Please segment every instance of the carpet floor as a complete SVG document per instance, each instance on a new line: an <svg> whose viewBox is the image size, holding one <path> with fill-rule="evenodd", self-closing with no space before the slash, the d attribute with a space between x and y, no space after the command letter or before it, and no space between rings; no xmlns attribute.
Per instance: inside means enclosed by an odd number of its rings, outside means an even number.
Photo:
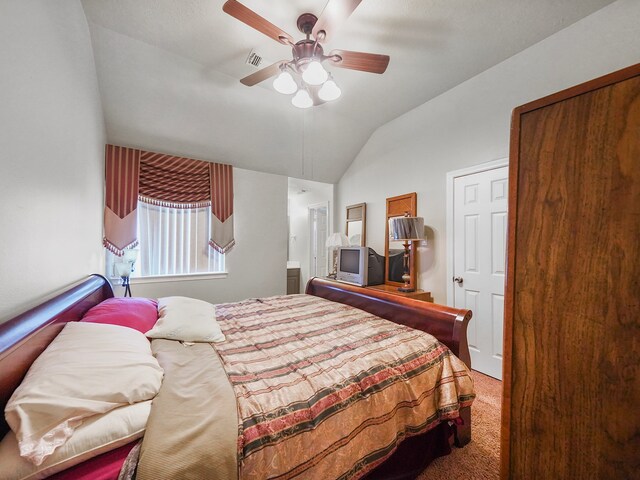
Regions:
<svg viewBox="0 0 640 480"><path fill-rule="evenodd" d="M477 372L472 371L477 396L472 406L472 441L462 449L453 447L450 455L436 459L423 473L418 476L416 480L440 480L458 478L469 480L476 480L495 479L499 478L500 425L502 382Z"/></svg>

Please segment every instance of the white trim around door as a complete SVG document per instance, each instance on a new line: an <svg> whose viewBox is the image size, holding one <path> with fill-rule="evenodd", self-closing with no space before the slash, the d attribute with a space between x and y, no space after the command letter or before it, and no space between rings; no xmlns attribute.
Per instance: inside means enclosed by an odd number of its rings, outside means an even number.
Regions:
<svg viewBox="0 0 640 480"><path fill-rule="evenodd" d="M311 211L317 209L322 208L326 208L326 218L327 224L325 241L333 232L332 213L330 208L331 202L329 201L325 201L307 205L307 217L309 234L308 251L309 255L308 262L309 274L307 279L303 279L305 283L309 279L313 276L312 273L314 269L314 265L313 238L313 231L311 217ZM326 273L329 273L329 264L330 260L325 246L325 252L327 255L325 265Z"/></svg>

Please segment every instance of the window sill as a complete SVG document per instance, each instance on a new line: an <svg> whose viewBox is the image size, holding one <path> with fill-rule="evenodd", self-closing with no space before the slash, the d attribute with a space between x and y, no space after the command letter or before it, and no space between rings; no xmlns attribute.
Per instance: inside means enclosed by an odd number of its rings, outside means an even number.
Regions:
<svg viewBox="0 0 640 480"><path fill-rule="evenodd" d="M215 273L199 273L193 274L171 275L150 276L142 277L130 277L130 285L142 284L161 283L167 283L189 281L197 281L227 278L229 272L219 272ZM111 279L112 283L121 281L121 280L117 277Z"/></svg>

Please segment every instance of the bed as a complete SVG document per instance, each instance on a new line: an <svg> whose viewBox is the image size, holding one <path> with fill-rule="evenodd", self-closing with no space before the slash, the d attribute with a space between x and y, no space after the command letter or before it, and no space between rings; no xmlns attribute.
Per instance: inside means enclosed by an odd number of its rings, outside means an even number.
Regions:
<svg viewBox="0 0 640 480"><path fill-rule="evenodd" d="M90 308L113 296L111 285L101 276L93 275L54 298L5 323L0 326L0 404L3 408L33 362L62 329L65 323L79 320ZM427 332L435 337L470 368L470 358L466 338L466 330L472 312L403 298L385 293L316 278L307 284L306 294L327 301L353 307L396 323ZM469 442L471 437L471 421L470 406L459 409L459 417L452 421L443 421L428 431L414 436L407 435L390 457L367 474L368 479L391 479L414 478L432 459L449 452L450 438L459 448ZM115 478L134 445L127 445L89 460L55 476L55 478ZM0 434L4 435L9 430L4 420L0 426Z"/></svg>

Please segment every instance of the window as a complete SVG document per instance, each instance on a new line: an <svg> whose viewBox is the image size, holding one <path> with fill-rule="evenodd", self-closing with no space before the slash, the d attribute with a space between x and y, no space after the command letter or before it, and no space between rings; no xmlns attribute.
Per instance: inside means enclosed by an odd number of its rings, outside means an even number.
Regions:
<svg viewBox="0 0 640 480"><path fill-rule="evenodd" d="M225 267L224 260L224 255L209 246L210 232L210 207L183 209L165 207L139 202L138 207L138 236L140 244L140 253L138 261L140 276L173 275L179 275L199 273L223 272Z"/></svg>
<svg viewBox="0 0 640 480"><path fill-rule="evenodd" d="M132 277L141 277L171 275L181 275L225 272L225 256L209 246L211 215L209 206L201 208L184 208L180 209L160 206L138 201L138 224L139 254ZM109 252L107 260L108 271L113 272L113 263L117 263L120 259Z"/></svg>
<svg viewBox="0 0 640 480"><path fill-rule="evenodd" d="M224 256L211 248L210 243L219 251L228 252L235 244L233 218L233 166L226 164L220 164L112 145L107 145L105 157L105 199L103 244L108 251L119 253L129 245L140 245L134 253L140 252L132 276L150 277L224 272ZM134 258L129 261L107 254L107 272L127 275Z"/></svg>

